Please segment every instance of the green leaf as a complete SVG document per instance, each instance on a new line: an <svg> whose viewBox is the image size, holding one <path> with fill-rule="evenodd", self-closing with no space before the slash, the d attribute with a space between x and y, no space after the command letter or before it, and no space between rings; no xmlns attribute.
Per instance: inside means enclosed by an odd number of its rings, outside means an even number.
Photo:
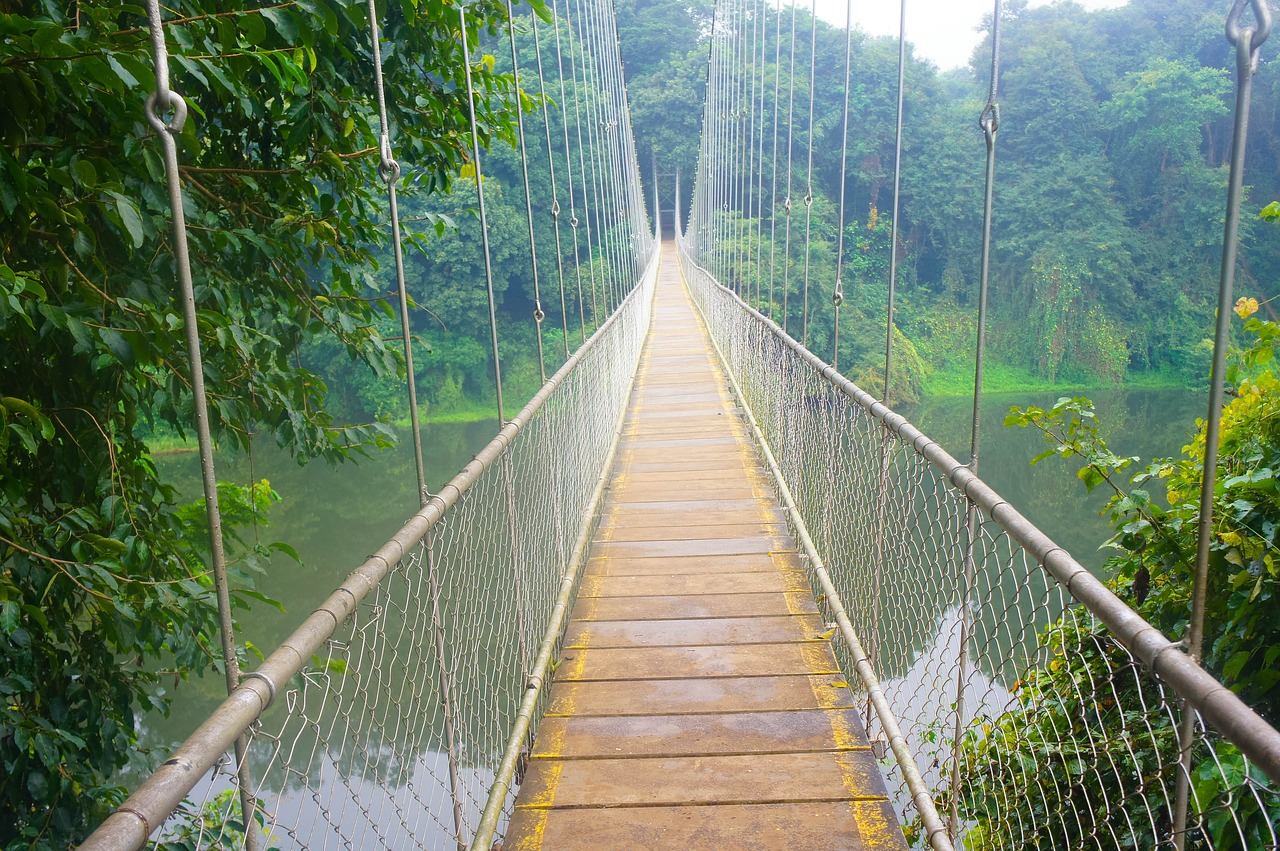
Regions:
<svg viewBox="0 0 1280 851"><path fill-rule="evenodd" d="M269 20L286 43L291 45L295 44L298 38L297 23L292 13L280 9L264 8L261 15Z"/></svg>
<svg viewBox="0 0 1280 851"><path fill-rule="evenodd" d="M139 81L133 74L129 72L113 54L107 54L107 61L109 66L119 79L124 83L127 88L132 89L140 87Z"/></svg>
<svg viewBox="0 0 1280 851"><path fill-rule="evenodd" d="M1085 485L1088 492L1090 492L1105 481L1105 477L1103 473L1095 467L1091 465L1087 465L1078 471L1077 476Z"/></svg>
<svg viewBox="0 0 1280 851"><path fill-rule="evenodd" d="M19 624L19 614L20 610L18 604L11 600L6 600L0 603L0 631L7 635L12 634Z"/></svg>
<svg viewBox="0 0 1280 851"><path fill-rule="evenodd" d="M117 212L125 229L133 243L133 248L141 247L144 241L144 231L141 216L132 201L120 194L113 191L107 193L113 198Z"/></svg>

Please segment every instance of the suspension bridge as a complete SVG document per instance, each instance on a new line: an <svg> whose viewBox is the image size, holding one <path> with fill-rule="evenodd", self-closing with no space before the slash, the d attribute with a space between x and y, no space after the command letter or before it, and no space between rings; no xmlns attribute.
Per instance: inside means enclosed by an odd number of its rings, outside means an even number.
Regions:
<svg viewBox="0 0 1280 851"><path fill-rule="evenodd" d="M496 369L501 432L437 494L426 492L421 441L414 437L421 508L252 672L228 671L229 697L91 836L83 848L195 847L500 848L1278 848L1280 734L1196 662L1197 646L1161 634L979 478L977 417L969 463L962 463L806 347L809 317L822 308L808 286L810 192L787 186L778 186L777 77L766 117L765 2L721 0L711 38L702 150L689 211L646 214L610 5L600 0L564 0L545 25L530 17L504 34L520 85L542 96L542 135L518 125L540 353L545 312L538 282L558 288L566 359L522 410L508 418ZM166 41L152 2L159 90L146 109L165 146L177 239L183 241L176 138L184 108L168 85ZM1240 109L1247 115L1249 78L1271 24L1265 3L1235 3L1227 28L1239 56ZM985 309L997 127L1000 3L995 3L991 93L980 120L988 146L980 311ZM379 74L382 173L387 183L409 375L413 374L396 198L399 177ZM1236 143L1219 314L1229 313L1244 149ZM554 197L537 213L527 166L544 152ZM1067 685L1042 673L1085 657L1097 663ZM472 112L477 207L484 223L483 160ZM803 258L803 280L767 262L766 250ZM804 300L799 329L771 318L790 299ZM1008 723L1054 710L1070 729ZM840 335L842 241L830 309ZM370 2L371 51L381 65L376 7ZM483 249L492 319L493 276L487 230ZM892 327L886 329L886 386L893 377ZM200 426L208 482L213 480L207 428ZM536 77L519 66L522 49L536 56ZM983 321L980 313L976 387L981 391ZM1210 421L1222 403L1220 355ZM582 344L570 352L571 319L577 318ZM184 255L179 284L192 285Z"/></svg>

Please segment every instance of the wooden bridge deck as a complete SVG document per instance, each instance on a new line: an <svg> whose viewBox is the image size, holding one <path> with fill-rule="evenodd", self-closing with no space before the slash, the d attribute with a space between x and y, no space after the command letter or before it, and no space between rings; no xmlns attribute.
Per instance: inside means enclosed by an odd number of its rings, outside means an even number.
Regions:
<svg viewBox="0 0 1280 851"><path fill-rule="evenodd" d="M654 318L607 492L606 505L555 676L547 715L537 737L503 848L507 851L542 849L902 849L906 846L847 685L841 676L792 539L733 403L713 350L683 288L673 246L664 245Z"/></svg>

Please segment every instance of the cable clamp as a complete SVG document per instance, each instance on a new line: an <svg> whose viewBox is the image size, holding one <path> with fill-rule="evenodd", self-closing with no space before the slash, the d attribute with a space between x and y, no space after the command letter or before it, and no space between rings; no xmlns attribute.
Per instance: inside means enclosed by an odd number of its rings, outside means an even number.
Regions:
<svg viewBox="0 0 1280 851"><path fill-rule="evenodd" d="M145 112L148 123L159 133L166 132L176 136L181 130L186 121L188 110L185 100L175 91L169 89L168 94L168 102L162 109L158 93L153 93L149 95L145 103ZM171 110L173 114L167 123L160 116L160 112L167 112Z"/></svg>
<svg viewBox="0 0 1280 851"><path fill-rule="evenodd" d="M121 806L115 809L115 813L132 815L141 822L143 828L148 838L152 831L149 821L143 813L134 808L126 806Z"/></svg>
<svg viewBox="0 0 1280 851"><path fill-rule="evenodd" d="M263 712L274 703L277 695L277 688L273 680L267 675L259 671L255 671L243 675L241 678L242 683L251 679L256 679L266 683L268 690L268 702L263 708Z"/></svg>

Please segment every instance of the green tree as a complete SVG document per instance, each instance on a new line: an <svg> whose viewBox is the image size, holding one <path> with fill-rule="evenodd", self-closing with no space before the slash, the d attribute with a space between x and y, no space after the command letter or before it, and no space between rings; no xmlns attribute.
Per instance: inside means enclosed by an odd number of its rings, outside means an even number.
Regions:
<svg viewBox="0 0 1280 851"><path fill-rule="evenodd" d="M172 249L159 146L143 117L142 103L155 86L146 21L138 7L116 3L63 5L18 2L0 13L0 112L9 116L0 135L0 573L0 846L58 848L75 842L120 796L111 779L130 756L139 708L164 708L154 689L161 665L184 675L218 666L210 583L204 569L199 524L177 506L138 436L153 424L183 430L190 401L181 314L175 302ZM370 49L364 7L308 0L234 12L205 0L182 0L167 7L166 37L173 57L174 84L192 111L178 143L214 432L222 443L248 447L252 434L268 433L300 458L339 459L389 437L381 426L347 426L327 411L327 386L302 356L308 339L326 335L347 355L384 374L400 370L400 361L379 332L388 286L374 274L376 250L385 241ZM453 5L402 0L384 6L385 65L397 154L414 186L443 189L467 158L468 126L459 20ZM510 80L480 60L473 65L483 142L511 134ZM470 8L469 39L505 22L506 5L485 0ZM234 578L240 603L253 593L244 575Z"/></svg>
<svg viewBox="0 0 1280 851"><path fill-rule="evenodd" d="M1049 660L1013 686L1017 705L995 718L985 719L967 735L959 754L969 783L958 804L974 828L966 841L971 848L1036 847L1041 843L1082 846L1100 836L1115 837L1121 847L1154 848L1171 827L1161 788L1172 789L1179 749L1174 713L1157 709L1157 685L1102 625L1075 606L1040 633L1041 660ZM1231 372L1232 398L1223 411L1210 555L1203 665L1273 724L1280 714L1280 503L1274 483L1280 470L1280 382L1272 372L1280 324L1249 317L1244 326L1255 342L1236 354ZM1051 409L1015 408L1005 424L1042 430L1050 448L1035 460L1053 456L1080 460L1078 475L1090 490L1100 486L1113 491L1108 508L1115 534L1108 544L1116 553L1107 563L1111 588L1162 633L1175 638L1185 633L1190 615L1205 437L1203 424L1180 458L1158 460L1131 476L1137 458L1117 457L1101 438L1096 414L1087 399L1061 399ZM1194 847L1251 849L1267 845L1280 818L1280 788L1255 768L1247 768L1237 748L1212 737L1193 751L1191 812ZM1237 311L1247 317L1258 308L1257 300L1242 299ZM1164 499L1151 487L1162 483Z"/></svg>

